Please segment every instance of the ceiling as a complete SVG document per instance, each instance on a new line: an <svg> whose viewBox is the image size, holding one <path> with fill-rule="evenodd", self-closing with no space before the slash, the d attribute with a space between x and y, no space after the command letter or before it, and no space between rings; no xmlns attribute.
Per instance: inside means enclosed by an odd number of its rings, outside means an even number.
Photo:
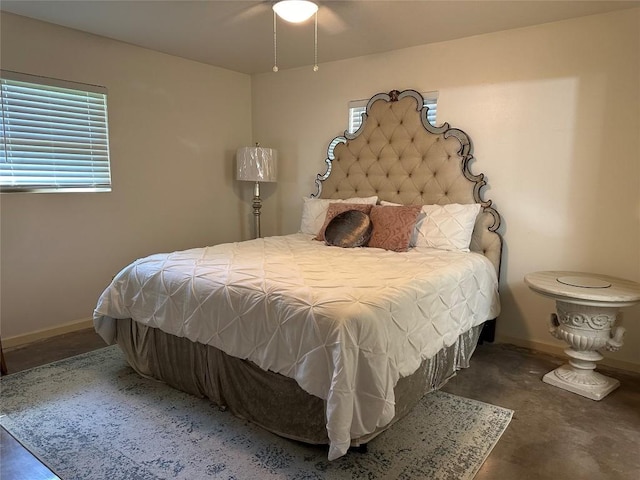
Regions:
<svg viewBox="0 0 640 480"><path fill-rule="evenodd" d="M271 71L273 64L273 16L270 1L229 0L225 1L75 0L1 0L1 10L88 32L166 53L248 74ZM321 1L318 16L318 63L373 54L418 45L431 43L640 6L640 1L522 0L500 1L474 0L434 0L408 1L353 0L349 1ZM296 25L279 20L277 24L278 66L283 69L314 65L314 29L312 20Z"/></svg>

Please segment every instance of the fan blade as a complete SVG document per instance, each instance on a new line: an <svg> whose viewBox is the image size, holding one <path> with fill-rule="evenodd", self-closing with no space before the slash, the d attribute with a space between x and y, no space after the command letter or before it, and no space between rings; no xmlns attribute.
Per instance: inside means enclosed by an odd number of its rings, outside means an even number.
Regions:
<svg viewBox="0 0 640 480"><path fill-rule="evenodd" d="M320 5L318 12L318 24L321 29L332 35L339 34L345 31L349 28L346 22L336 13L329 7L325 5Z"/></svg>
<svg viewBox="0 0 640 480"><path fill-rule="evenodd" d="M241 24L247 21L251 21L271 11L271 3L262 1L257 2L237 2L237 7L235 11L230 12L228 18L224 19L231 24ZM242 4L252 3L252 5L245 6Z"/></svg>

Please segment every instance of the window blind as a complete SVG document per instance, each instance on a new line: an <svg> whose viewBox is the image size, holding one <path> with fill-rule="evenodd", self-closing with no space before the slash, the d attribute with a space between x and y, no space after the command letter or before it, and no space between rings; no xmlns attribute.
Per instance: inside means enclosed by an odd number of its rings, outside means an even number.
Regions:
<svg viewBox="0 0 640 480"><path fill-rule="evenodd" d="M355 100L349 102L349 109L348 132L351 133L355 133L362 124L362 114L366 113L366 106L369 100ZM423 105L429 108L427 115L427 120L433 125L435 125L436 120L438 92L429 92L421 94L424 100ZM340 143L336 138L330 143L328 151L332 152L336 145Z"/></svg>
<svg viewBox="0 0 640 480"><path fill-rule="evenodd" d="M362 124L362 116L366 111L366 106L369 100L358 100L349 102L349 114L348 133L355 133Z"/></svg>
<svg viewBox="0 0 640 480"><path fill-rule="evenodd" d="M0 131L0 191L5 192L89 191L111 191L107 113L107 95L104 87L81 84L11 72L2 71L0 81L1 90Z"/></svg>
<svg viewBox="0 0 640 480"><path fill-rule="evenodd" d="M369 100L357 100L349 102L349 133L355 133L362 123L362 114L366 112L366 106ZM423 105L429 109L427 113L427 120L433 125L435 125L436 120L438 92L428 92L426 93L421 93L424 101Z"/></svg>

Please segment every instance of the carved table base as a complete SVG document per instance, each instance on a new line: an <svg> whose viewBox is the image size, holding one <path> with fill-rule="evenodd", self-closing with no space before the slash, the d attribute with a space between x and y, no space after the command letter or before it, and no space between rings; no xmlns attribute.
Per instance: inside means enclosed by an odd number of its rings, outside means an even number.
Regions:
<svg viewBox="0 0 640 480"><path fill-rule="evenodd" d="M555 337L568 343L571 347L564 351L570 359L568 363L545 375L542 381L594 400L600 400L620 385L619 381L596 372L596 362L604 359L598 350L602 348L613 351L619 349L622 345L623 327L614 327L618 309L609 307L584 305L562 301L556 301L557 314L552 314L550 322L550 333Z"/></svg>
<svg viewBox="0 0 640 480"><path fill-rule="evenodd" d="M566 364L544 375L543 380L544 382L594 400L600 400L621 385L618 380L606 376L592 370L584 372L578 372L568 364Z"/></svg>
<svg viewBox="0 0 640 480"><path fill-rule="evenodd" d="M599 350L617 351L622 347L625 328L615 325L619 308L632 305L640 301L640 285L634 282L601 275L569 272L538 272L525 276L525 281L531 289L541 294L555 299L557 313L551 314L549 331L554 337L567 343L569 347L564 351L569 358L568 363L546 374L543 378L544 382L594 400L600 400L618 387L620 382L595 371L596 363L604 358Z"/></svg>

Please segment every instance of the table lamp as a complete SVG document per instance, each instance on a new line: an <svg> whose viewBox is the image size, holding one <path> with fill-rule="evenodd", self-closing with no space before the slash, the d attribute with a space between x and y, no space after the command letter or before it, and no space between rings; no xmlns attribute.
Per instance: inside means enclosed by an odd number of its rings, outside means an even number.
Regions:
<svg viewBox="0 0 640 480"><path fill-rule="evenodd" d="M240 181L250 181L254 182L254 193L252 206L254 218L254 228L255 238L261 237L260 228L260 211L261 207L260 190L260 182L275 182L277 178L277 153L274 149L262 147L257 144L253 147L242 147L237 150L236 159L237 164L236 179Z"/></svg>

